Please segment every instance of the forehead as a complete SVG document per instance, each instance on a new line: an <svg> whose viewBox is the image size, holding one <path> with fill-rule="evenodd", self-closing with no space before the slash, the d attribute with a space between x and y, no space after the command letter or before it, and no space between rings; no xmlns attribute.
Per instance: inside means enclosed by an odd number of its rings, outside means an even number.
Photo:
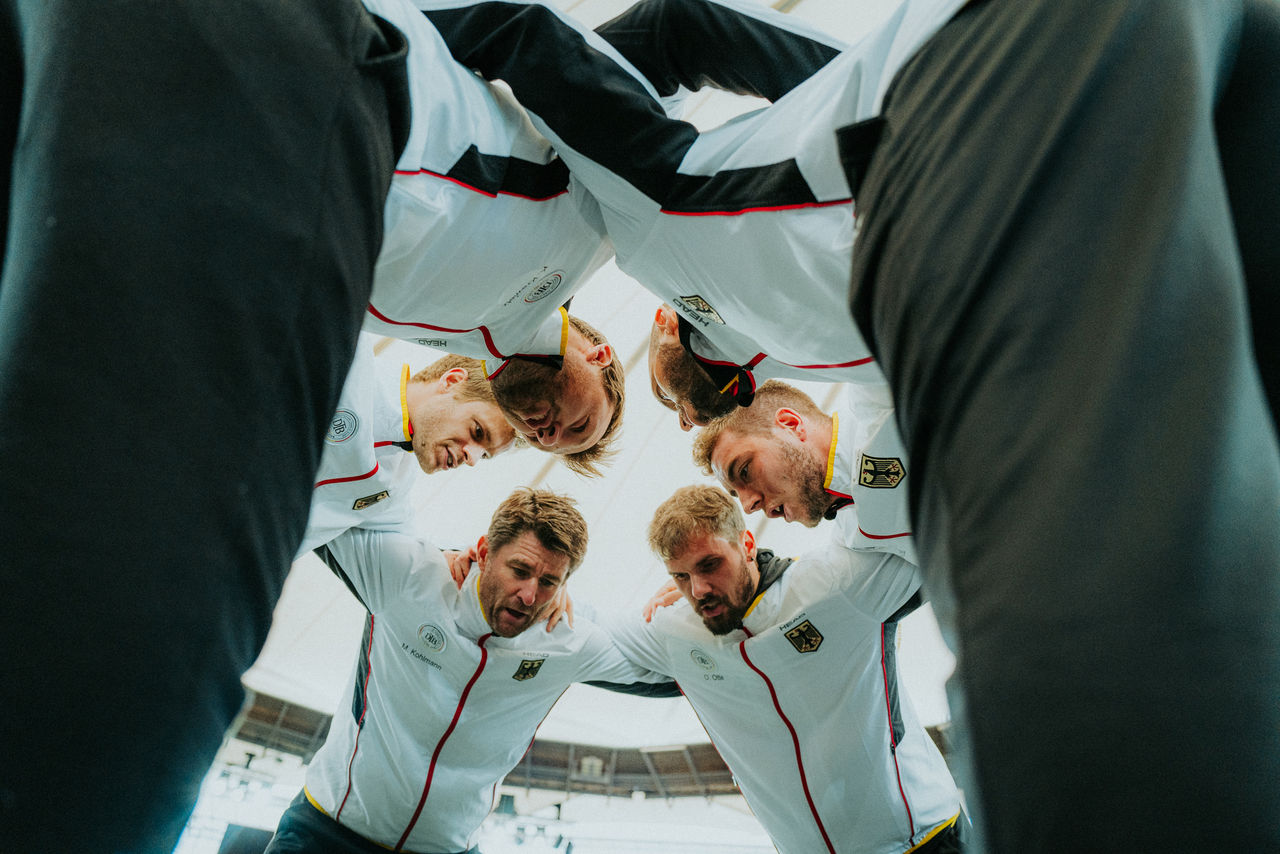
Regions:
<svg viewBox="0 0 1280 854"><path fill-rule="evenodd" d="M566 436L575 440L556 445L557 453L576 453L593 447L601 440L613 416L614 406L604 388L603 378L599 371L575 378L559 403ZM572 429L581 425L589 418L587 433L582 434L572 433Z"/></svg>
<svg viewBox="0 0 1280 854"><path fill-rule="evenodd" d="M500 565L517 564L529 569L540 575L545 574L563 576L568 568L569 556L551 550L544 546L533 531L526 530L513 540L496 550L491 556L491 560Z"/></svg>
<svg viewBox="0 0 1280 854"><path fill-rule="evenodd" d="M775 450L769 436L752 434L746 434L725 428L717 438L711 457L711 465L718 478L727 482L734 482L742 463L759 459L768 459ZM730 477L731 470L735 477Z"/></svg>
<svg viewBox="0 0 1280 854"><path fill-rule="evenodd" d="M709 532L699 532L688 539L681 550L667 562L668 569L672 571L689 569L709 558L723 555L733 550L735 544L717 534Z"/></svg>

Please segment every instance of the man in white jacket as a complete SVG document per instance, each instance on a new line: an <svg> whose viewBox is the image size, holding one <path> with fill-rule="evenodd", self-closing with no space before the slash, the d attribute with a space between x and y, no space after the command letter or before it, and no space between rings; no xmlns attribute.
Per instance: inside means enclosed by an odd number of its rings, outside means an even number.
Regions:
<svg viewBox="0 0 1280 854"><path fill-rule="evenodd" d="M753 404L715 420L694 437L693 461L739 499L746 514L761 511L767 516L814 527L824 519L836 521L840 540L849 548L891 552L917 564L908 509L908 476L906 455L893 421L893 410L886 397L876 396L868 386L849 386L846 401L839 411L826 415L806 393L775 379L758 388Z"/></svg>
<svg viewBox="0 0 1280 854"><path fill-rule="evenodd" d="M617 683L666 682L626 660L603 631L579 615L573 627L562 621L550 632L532 628L586 553L587 526L571 500L547 491L519 489L498 506L486 533L476 545L478 569L458 589L439 550L424 541L396 533L351 529L321 549L325 559L369 611L358 662L325 743L308 768L304 790L285 813L268 852L378 852L389 850L437 854L473 851L480 824L493 806L496 787L525 753L539 724L570 682L593 680Z"/></svg>
<svg viewBox="0 0 1280 854"><path fill-rule="evenodd" d="M308 525L298 555L302 555L353 527L408 531L412 517L411 491L419 477L492 458L515 445L515 433L496 403L479 361L462 356L447 355L414 372L406 361L376 358L373 334L361 334L354 361L326 435L320 467L316 474Z"/></svg>
<svg viewBox="0 0 1280 854"><path fill-rule="evenodd" d="M835 542L791 561L758 548L732 498L714 486L684 486L658 508L649 526L649 540L683 596L683 601L659 611L648 624L638 619L610 627L619 648L639 665L675 678L739 783L742 793L782 854L893 854L963 850L964 823L955 786L942 758L898 683L895 661L897 622L910 608L920 580L913 566L894 555L850 550Z"/></svg>

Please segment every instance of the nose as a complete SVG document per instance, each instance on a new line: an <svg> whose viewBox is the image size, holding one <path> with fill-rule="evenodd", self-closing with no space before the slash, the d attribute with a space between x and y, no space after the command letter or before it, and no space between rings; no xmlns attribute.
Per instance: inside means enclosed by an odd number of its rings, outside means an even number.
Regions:
<svg viewBox="0 0 1280 854"><path fill-rule="evenodd" d="M696 425L687 417L682 410L679 414L679 420L680 426L683 431L688 432Z"/></svg>
<svg viewBox="0 0 1280 854"><path fill-rule="evenodd" d="M538 428L537 433L537 437L540 444L544 446L551 446L555 444L558 432L556 423L553 423L545 427Z"/></svg>
<svg viewBox="0 0 1280 854"><path fill-rule="evenodd" d="M755 492L748 490L739 489L738 494L739 500L745 513L749 514L755 512L761 508L763 497L761 493Z"/></svg>
<svg viewBox="0 0 1280 854"><path fill-rule="evenodd" d="M711 589L708 582L698 577L694 576L690 582L690 593L694 599L702 599L709 593Z"/></svg>
<svg viewBox="0 0 1280 854"><path fill-rule="evenodd" d="M467 465L474 466L479 459L483 458L485 451L483 447L471 441L462 447L463 457Z"/></svg>
<svg viewBox="0 0 1280 854"><path fill-rule="evenodd" d="M525 606L531 606L536 599L537 583L536 579L531 578L524 580L516 590L516 598Z"/></svg>

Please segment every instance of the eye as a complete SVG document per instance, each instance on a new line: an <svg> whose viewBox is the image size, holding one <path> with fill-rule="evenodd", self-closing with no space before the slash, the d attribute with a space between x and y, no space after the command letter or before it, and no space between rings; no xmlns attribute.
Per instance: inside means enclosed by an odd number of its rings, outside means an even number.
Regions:
<svg viewBox="0 0 1280 854"><path fill-rule="evenodd" d="M543 576L540 580L541 586L545 588L553 588L558 586L558 580Z"/></svg>
<svg viewBox="0 0 1280 854"><path fill-rule="evenodd" d="M682 583L688 581L689 577L688 573L671 573L670 576L677 584Z"/></svg>
<svg viewBox="0 0 1280 854"><path fill-rule="evenodd" d="M575 434L584 434L587 430L590 423L588 420L580 425L570 429Z"/></svg>

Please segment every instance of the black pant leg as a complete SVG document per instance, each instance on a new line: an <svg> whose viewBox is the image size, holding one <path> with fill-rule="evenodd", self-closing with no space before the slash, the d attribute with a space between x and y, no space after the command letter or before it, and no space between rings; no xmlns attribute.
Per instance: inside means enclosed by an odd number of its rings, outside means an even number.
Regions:
<svg viewBox="0 0 1280 854"><path fill-rule="evenodd" d="M1272 0L1246 0L1241 37L1224 94L1214 118L1224 172L1248 288L1254 347L1275 422L1280 425L1280 336L1275 332L1280 326L1280 240L1276 239L1274 224L1280 221L1280 193L1276 192L1275 176L1280 174L1280 4Z"/></svg>
<svg viewBox="0 0 1280 854"><path fill-rule="evenodd" d="M1250 337L1245 279L1220 163L1213 116L1240 34L1240 4L1213 2L988 2L971 5L927 44L894 82L883 138L861 186L850 305L890 376L915 470L914 521L923 570L934 601L955 599L948 617L958 644L980 809L993 851L1267 850L1280 847L1280 643L1280 456ZM1259 193L1275 194L1275 172L1253 175Z"/></svg>
<svg viewBox="0 0 1280 854"><path fill-rule="evenodd" d="M23 72L0 303L0 441L5 483L0 505L5 642L0 659L0 850L169 852L176 840L210 761L243 698L239 677L256 655L305 520L322 437L350 360L381 237L381 213L396 154L390 129L403 87L403 44L396 32L383 33L357 2L127 0L90 4L64 0L6 0L3 13L16 23Z"/></svg>

